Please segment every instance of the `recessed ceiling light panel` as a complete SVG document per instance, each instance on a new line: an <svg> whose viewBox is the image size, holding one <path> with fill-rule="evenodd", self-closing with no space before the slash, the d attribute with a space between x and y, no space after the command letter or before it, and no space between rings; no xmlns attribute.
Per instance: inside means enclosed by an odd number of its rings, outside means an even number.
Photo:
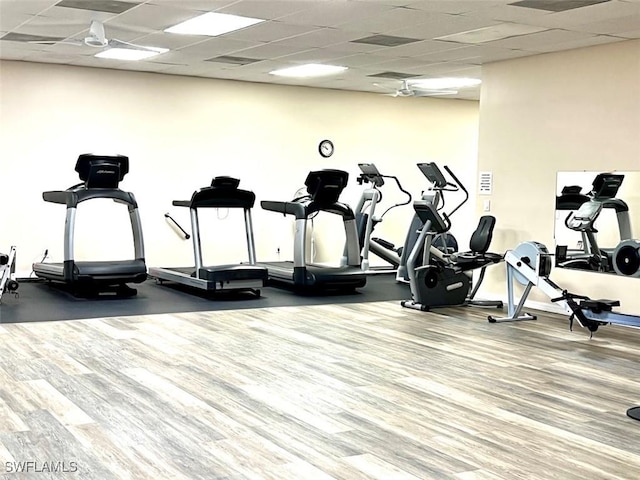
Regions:
<svg viewBox="0 0 640 480"><path fill-rule="evenodd" d="M169 49L152 47L148 47L145 49L123 48L109 48L95 55L94 57L129 61L136 61L150 58L168 51Z"/></svg>
<svg viewBox="0 0 640 480"><path fill-rule="evenodd" d="M321 64L307 64L276 70L269 72L270 74L279 76L303 78L322 76L340 73L341 72L347 70L347 67Z"/></svg>
<svg viewBox="0 0 640 480"><path fill-rule="evenodd" d="M245 17L228 14L210 12L205 14L198 16L166 29L164 31L170 33L194 35L217 36L251 26L266 21L263 19Z"/></svg>

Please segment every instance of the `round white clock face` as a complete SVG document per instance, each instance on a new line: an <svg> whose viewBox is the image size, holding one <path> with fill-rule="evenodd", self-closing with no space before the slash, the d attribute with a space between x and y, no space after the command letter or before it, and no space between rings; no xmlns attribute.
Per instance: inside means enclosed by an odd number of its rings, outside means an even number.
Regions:
<svg viewBox="0 0 640 480"><path fill-rule="evenodd" d="M333 143L329 140L322 140L319 145L319 151L320 155L326 158L330 157L332 155L334 151L334 147Z"/></svg>

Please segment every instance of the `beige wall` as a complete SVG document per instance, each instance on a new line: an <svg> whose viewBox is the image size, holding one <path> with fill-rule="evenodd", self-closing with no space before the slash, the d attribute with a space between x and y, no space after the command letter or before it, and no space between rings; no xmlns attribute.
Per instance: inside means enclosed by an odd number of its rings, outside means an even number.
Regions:
<svg viewBox="0 0 640 480"><path fill-rule="evenodd" d="M499 251L514 247L522 241L538 240L553 250L554 204L557 172L569 170L640 170L640 40L537 56L487 65L483 70L483 85L480 104L479 171L492 171L494 175L494 189L491 197L477 196L477 212L485 198L491 198L492 210L498 221L493 249ZM640 279L622 278L599 274L555 269L551 278L568 290L600 298L616 298L621 300L623 311L640 313ZM496 266L490 274L483 291L487 294L505 295L504 269ZM546 298L537 293L532 299L546 302ZM637 221L638 209L630 211Z"/></svg>
<svg viewBox="0 0 640 480"><path fill-rule="evenodd" d="M426 183L415 166L416 162L435 161L452 166L472 188L474 184L477 153L478 102L437 99L404 99L372 94L304 88L20 62L0 62L0 145L3 217L0 233L0 251L16 244L18 251L18 269L24 273L48 249L51 260L62 260L63 206L44 203L40 192L67 188L79 181L73 170L78 153L118 152L130 156L131 170L120 186L136 193L142 215L148 266L191 264L192 246L179 238L165 221L163 213L170 212L188 228L188 211L170 206L173 199L188 198L195 189L207 185L214 175L229 175L241 177L241 186L255 191L258 199L289 200L302 185L309 170L319 168L342 168L350 171L351 181L343 200L356 203L360 189L355 182L358 162L375 162L383 172L399 175L408 190L418 195ZM127 216L113 202L90 202L79 207L76 258L127 258L133 249L129 244ZM205 263L238 262L246 258L241 214L218 221L226 212L211 212L202 219ZM291 258L292 220L257 208L253 213L259 260L274 260L279 246L282 259ZM412 209L406 207L388 216L379 233L397 243L402 242ZM472 230L474 213L472 203L459 215L455 230L465 244ZM320 256L342 251L335 234L320 231L316 238ZM323 137L333 139L337 151L329 161L319 158L316 145Z"/></svg>

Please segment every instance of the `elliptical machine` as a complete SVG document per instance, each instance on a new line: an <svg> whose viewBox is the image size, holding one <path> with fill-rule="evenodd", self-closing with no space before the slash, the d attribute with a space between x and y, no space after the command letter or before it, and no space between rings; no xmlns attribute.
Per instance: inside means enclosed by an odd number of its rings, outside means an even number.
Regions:
<svg viewBox="0 0 640 480"><path fill-rule="evenodd" d="M409 204L412 199L411 194L403 188L397 177L381 174L373 163L359 163L359 167L362 172L357 179L359 185L371 183L371 187L365 189L362 194L355 210L356 222L361 250L361 269L368 273L375 273L394 272L399 266L401 261L402 247L397 247L392 243L379 237L372 237L373 231L377 225L383 221L383 217L392 209ZM407 196L406 200L389 206L381 215L376 216L376 209L383 197L381 188L385 183L385 178L394 180L399 190ZM370 252L387 262L390 266L376 267L371 267L369 257Z"/></svg>
<svg viewBox="0 0 640 480"><path fill-rule="evenodd" d="M407 262L410 254L418 240L419 234L424 222L416 212L413 217L406 235L403 246L398 248L398 253L400 253L400 263L397 270L396 281L402 283L409 283L409 275L407 269ZM455 184L447 183L444 177L440 178L433 177L431 168L429 163L420 163L416 165L420 171L432 185L421 194L421 200L432 203L437 200L435 197L435 192L456 192L461 189ZM442 260L442 254L450 254L458 252L458 243L456 238L449 232L434 236L431 243L430 255L432 254L438 259ZM418 267L423 264L431 263L430 258L424 263L422 245L418 254L418 262L413 266ZM464 187L461 183L460 185L465 192ZM442 185L438 182L444 182Z"/></svg>
<svg viewBox="0 0 640 480"><path fill-rule="evenodd" d="M407 260L407 268L412 298L401 302L401 306L427 312L432 307L471 305L502 308L502 301L481 301L473 299L484 277L486 267L502 261L502 255L488 252L496 219L491 216L482 216L470 240L470 251L461 253L448 253L432 247L434 238L438 235L445 235L451 228L451 217L469 198L468 192L452 171L446 165L444 168L455 183L448 182L435 163L421 164L421 169L433 185L431 189L432 198L414 202L414 209L423 224L416 242ZM465 198L448 213L441 211L444 206L443 192L463 190ZM479 268L481 272L475 286L472 291L472 271ZM417 267L421 254L423 263Z"/></svg>
<svg viewBox="0 0 640 480"><path fill-rule="evenodd" d="M0 302L1 304L2 297L5 292L13 293L17 298L19 284L15 277L15 262L16 250L15 246L11 246L9 254L0 253Z"/></svg>

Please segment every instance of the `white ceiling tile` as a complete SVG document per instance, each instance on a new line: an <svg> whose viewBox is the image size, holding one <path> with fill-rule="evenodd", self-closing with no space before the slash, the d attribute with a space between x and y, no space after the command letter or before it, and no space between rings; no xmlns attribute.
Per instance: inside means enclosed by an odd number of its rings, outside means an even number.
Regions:
<svg viewBox="0 0 640 480"><path fill-rule="evenodd" d="M417 10L402 8L395 8L386 12L370 17L360 18L358 17L349 21L344 21L338 25L342 29L347 30L368 31L376 33L387 33L391 31L397 31L418 25L430 23L435 23L434 14Z"/></svg>
<svg viewBox="0 0 640 480"><path fill-rule="evenodd" d="M276 19L294 14L298 12L307 10L316 5L316 2L309 1L289 0L244 0L238 1L218 10L219 13L224 13L263 19Z"/></svg>
<svg viewBox="0 0 640 480"><path fill-rule="evenodd" d="M596 36L593 36L555 43L549 43L535 47L535 51L539 53L544 53L581 48L587 46L591 46L624 41L626 39L604 35L600 35Z"/></svg>
<svg viewBox="0 0 640 480"><path fill-rule="evenodd" d="M59 25L88 25L92 20L105 21L116 16L112 13L93 11L72 8L58 7L53 6L33 19L32 23L36 25L40 24Z"/></svg>
<svg viewBox="0 0 640 480"><path fill-rule="evenodd" d="M630 31L636 30L640 28L640 13L635 15L631 15L615 19L601 20L595 22L578 25L575 25L572 29L577 31L601 34L615 34L619 32L627 30Z"/></svg>
<svg viewBox="0 0 640 480"><path fill-rule="evenodd" d="M39 52L35 52L26 56L25 60L32 62L45 63L68 64L74 60L74 56L70 55L60 55L49 53Z"/></svg>
<svg viewBox="0 0 640 480"><path fill-rule="evenodd" d="M254 45L254 43L217 37L195 44L191 45L175 50L176 54L178 52L186 57L197 59L206 59L212 57L246 49Z"/></svg>
<svg viewBox="0 0 640 480"><path fill-rule="evenodd" d="M550 15L551 12L544 10L518 7L513 5L506 4L503 5L491 7L478 11L463 14L462 16L485 20L489 19L503 22L503 21L519 23L527 23L533 19ZM518 0L511 0L512 3Z"/></svg>
<svg viewBox="0 0 640 480"><path fill-rule="evenodd" d="M553 44L587 39L595 37L595 35L579 32L569 31L565 30L554 29L541 32L493 41L485 44L489 46L534 51L544 51L544 46Z"/></svg>
<svg viewBox="0 0 640 480"><path fill-rule="evenodd" d="M237 2L239 0L152 0L148 4L164 7L170 7L196 11L206 12L215 11Z"/></svg>
<svg viewBox="0 0 640 480"><path fill-rule="evenodd" d="M162 73L170 74L190 76L199 76L207 70L207 66L203 62L195 65L180 65L170 66L164 69Z"/></svg>
<svg viewBox="0 0 640 480"><path fill-rule="evenodd" d="M304 34L279 40L272 43L287 45L294 45L299 47L314 48L327 47L361 38L360 33L346 32L333 28L319 28Z"/></svg>
<svg viewBox="0 0 640 480"><path fill-rule="evenodd" d="M285 39L319 30L320 27L313 27L290 24L278 21L268 21L251 26L251 28L246 28L223 35L226 38L260 42L267 42Z"/></svg>
<svg viewBox="0 0 640 480"><path fill-rule="evenodd" d="M41 13L56 4L60 0L0 0L0 17L12 13L37 14Z"/></svg>
<svg viewBox="0 0 640 480"><path fill-rule="evenodd" d="M321 26L334 26L342 24L352 19L365 19L373 16L388 15L392 14L394 7L375 1L317 1L312 3L312 7L280 18L287 23Z"/></svg>
<svg viewBox="0 0 640 480"><path fill-rule="evenodd" d="M151 46L173 49L179 49L205 41L210 39L210 37L202 36L180 35L171 35L160 32L144 35L140 35L135 39L136 43Z"/></svg>
<svg viewBox="0 0 640 480"><path fill-rule="evenodd" d="M340 59L344 58L345 52L328 49L311 49L280 57L278 57L278 60L287 62L298 63L331 63L336 65L347 66L340 62Z"/></svg>
<svg viewBox="0 0 640 480"><path fill-rule="evenodd" d="M386 49L391 47L387 47L376 45L363 43L345 42L341 42L343 43L332 44L330 48L343 51L346 53L356 54L357 53L365 53L378 52ZM370 34L364 34L359 38L364 38Z"/></svg>
<svg viewBox="0 0 640 480"><path fill-rule="evenodd" d="M426 40L405 45L380 49L376 51L377 55L395 58L400 57L416 57L427 54L460 48L461 45L456 43L430 40Z"/></svg>
<svg viewBox="0 0 640 480"><path fill-rule="evenodd" d="M240 56L249 58L264 59L276 58L301 52L307 50L306 48L301 48L291 45L276 44L272 43L268 43L250 47L236 52L238 56Z"/></svg>
<svg viewBox="0 0 640 480"><path fill-rule="evenodd" d="M459 15L437 14L437 16L427 22L401 28L389 31L388 34L408 37L412 38L431 39L446 35L458 33L481 28L490 27L502 23L496 20Z"/></svg>
<svg viewBox="0 0 640 480"><path fill-rule="evenodd" d="M117 17L118 24L137 25L141 25L148 29L162 30L192 18L198 16L198 13L186 9L148 4L143 4L124 12Z"/></svg>
<svg viewBox="0 0 640 480"><path fill-rule="evenodd" d="M423 0L417 1L415 0L412 2L405 5L410 8L431 12L435 12L455 14L459 14L471 12L475 12L482 9L491 8L515 1L516 0L499 0L495 1L487 0L460 0L456 1L446 0Z"/></svg>
<svg viewBox="0 0 640 480"><path fill-rule="evenodd" d="M389 57L374 54L370 54L362 53L363 54L358 54L340 57L337 58L336 61L345 66L352 67L359 67L367 65L375 65L384 62L389 61Z"/></svg>
<svg viewBox="0 0 640 480"><path fill-rule="evenodd" d="M4 32L8 32L13 30L19 27L24 23L28 21L33 19L33 15L12 12L5 14L0 14L0 31Z"/></svg>
<svg viewBox="0 0 640 480"><path fill-rule="evenodd" d="M626 32L617 32L615 33L616 37L619 37L625 39L635 39L640 38L640 29L637 29L639 30L635 30Z"/></svg>

